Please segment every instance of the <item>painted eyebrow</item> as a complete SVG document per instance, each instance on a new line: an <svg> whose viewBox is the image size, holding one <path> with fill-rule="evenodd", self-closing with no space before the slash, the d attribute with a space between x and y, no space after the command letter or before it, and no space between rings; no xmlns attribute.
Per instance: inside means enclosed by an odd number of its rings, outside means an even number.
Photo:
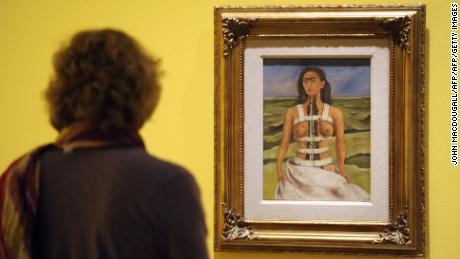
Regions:
<svg viewBox="0 0 460 259"><path fill-rule="evenodd" d="M304 77L303 79L311 80L312 79L317 79L317 77Z"/></svg>

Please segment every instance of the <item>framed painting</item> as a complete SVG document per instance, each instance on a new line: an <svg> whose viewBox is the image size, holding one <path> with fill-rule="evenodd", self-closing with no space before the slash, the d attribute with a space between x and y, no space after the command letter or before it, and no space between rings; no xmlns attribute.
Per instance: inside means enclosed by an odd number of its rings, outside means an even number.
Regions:
<svg viewBox="0 0 460 259"><path fill-rule="evenodd" d="M424 79L425 5L399 6L316 6L294 7L220 7L215 9L215 241L215 250L294 251L425 255L425 205L424 132L425 86Z"/></svg>

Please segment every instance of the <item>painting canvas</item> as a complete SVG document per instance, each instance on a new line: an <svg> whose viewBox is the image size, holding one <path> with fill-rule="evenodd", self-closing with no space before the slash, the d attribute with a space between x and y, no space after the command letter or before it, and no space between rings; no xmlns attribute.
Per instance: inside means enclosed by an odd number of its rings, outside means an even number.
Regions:
<svg viewBox="0 0 460 259"><path fill-rule="evenodd" d="M272 58L268 57L263 59L263 194L264 200L282 199L347 201L351 200L368 201L370 196L370 132L371 128L370 109L371 100L370 95L370 58ZM295 136L302 127L307 129L300 133L306 134L311 129L310 135L313 135L313 126L318 128L316 136L321 137L322 124L309 119L295 124L291 129L288 148L282 163L283 181L278 176L277 167L280 145L282 141L284 120L288 109L294 109L298 119L300 114L297 108L300 104L306 107L304 116L308 117L308 100L303 100L299 94L299 87L303 87L302 82L298 80L305 68L316 68L324 71L325 80L330 86L331 93L329 105L342 113L344 126L344 156L343 163L344 173L348 181L343 180L339 175L340 163L337 159L336 135L334 131L329 138L316 141L301 141L301 136ZM287 163L295 158L299 160L312 160L315 155L307 154L307 151L319 150L323 152L316 155L316 161L329 157L333 158L328 166L295 166L295 172L290 174L286 167ZM279 180L281 186L287 186L280 195ZM321 148L310 148L315 145L321 144ZM315 114L327 115L318 110ZM313 171L317 168L326 168L320 171Z"/></svg>
<svg viewBox="0 0 460 259"><path fill-rule="evenodd" d="M306 42L292 40L283 44L275 40L266 43L269 47L262 46L248 38L244 54L244 210L246 219L313 221L383 221L388 220L389 193L389 105L389 50L387 42L369 39L357 43L350 39L337 40L331 39L313 40Z"/></svg>

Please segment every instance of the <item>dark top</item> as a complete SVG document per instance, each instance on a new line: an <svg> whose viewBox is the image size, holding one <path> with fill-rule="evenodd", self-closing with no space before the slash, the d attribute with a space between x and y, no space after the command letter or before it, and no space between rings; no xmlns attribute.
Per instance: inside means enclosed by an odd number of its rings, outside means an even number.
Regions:
<svg viewBox="0 0 460 259"><path fill-rule="evenodd" d="M205 242L206 230L198 189L193 177L182 167L149 156L142 148L100 148L77 149L66 155L59 149L53 149L45 153L42 159L42 173L37 215L37 245L40 258L53 259L77 259L118 258L140 259L145 258L180 259L178 258L197 259L208 258Z"/></svg>

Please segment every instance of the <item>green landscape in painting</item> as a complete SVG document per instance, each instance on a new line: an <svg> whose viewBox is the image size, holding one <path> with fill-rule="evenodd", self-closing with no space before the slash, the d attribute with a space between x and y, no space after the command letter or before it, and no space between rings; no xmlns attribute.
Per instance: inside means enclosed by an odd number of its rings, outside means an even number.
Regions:
<svg viewBox="0 0 460 259"><path fill-rule="evenodd" d="M337 107L344 113L345 127L345 146L346 152L345 167L346 173L352 182L370 193L370 97L334 97L332 105ZM276 161L278 150L281 140L284 114L288 108L295 105L295 98L283 98L281 99L264 99L264 112L263 116L264 122L263 147L264 148L263 159L264 166L263 187L263 196L265 200L273 200L277 182L276 171ZM285 160L295 155L296 144L292 138ZM335 138L330 139L330 152L335 162Z"/></svg>

